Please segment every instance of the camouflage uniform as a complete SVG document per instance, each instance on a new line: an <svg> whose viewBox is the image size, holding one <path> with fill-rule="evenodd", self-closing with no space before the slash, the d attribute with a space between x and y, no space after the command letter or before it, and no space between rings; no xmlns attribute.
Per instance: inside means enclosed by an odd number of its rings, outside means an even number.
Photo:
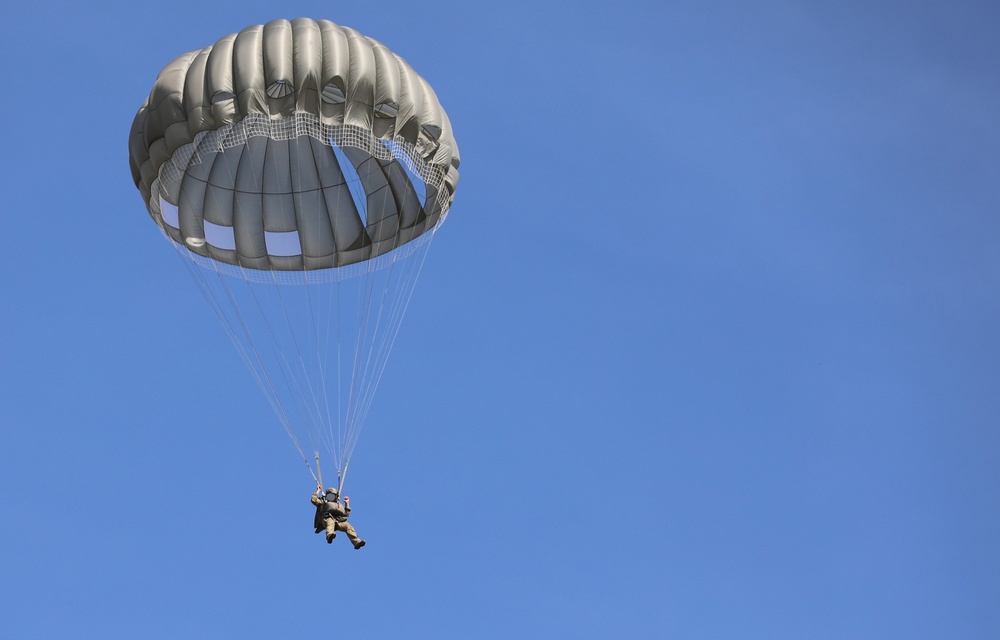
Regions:
<svg viewBox="0 0 1000 640"><path fill-rule="evenodd" d="M346 521L351 511L349 506L341 503L337 491L328 488L325 497L318 491L311 496L311 501L316 507L314 522L315 532L319 533L325 529L327 542L331 543L337 531L345 532L356 550L365 545L365 541L359 538L353 526Z"/></svg>

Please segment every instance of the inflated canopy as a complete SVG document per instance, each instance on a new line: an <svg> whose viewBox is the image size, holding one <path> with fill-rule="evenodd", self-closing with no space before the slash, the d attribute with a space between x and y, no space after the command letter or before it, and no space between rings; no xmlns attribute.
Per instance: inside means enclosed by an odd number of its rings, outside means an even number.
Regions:
<svg viewBox="0 0 1000 640"><path fill-rule="evenodd" d="M361 262L387 253L435 228L445 217L454 197L460 159L450 123L433 90L405 61L378 42L330 21L275 20L225 37L207 48L182 55L163 68L133 123L129 142L131 172L151 216L170 238L190 252L215 261L244 268L295 271L332 268Z"/></svg>

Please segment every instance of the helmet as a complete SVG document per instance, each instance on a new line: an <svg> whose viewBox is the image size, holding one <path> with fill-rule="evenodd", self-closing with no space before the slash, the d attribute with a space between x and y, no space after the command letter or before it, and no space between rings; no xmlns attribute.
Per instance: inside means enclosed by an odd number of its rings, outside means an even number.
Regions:
<svg viewBox="0 0 1000 640"><path fill-rule="evenodd" d="M339 497L339 491L335 488L331 487L326 489L325 493L328 494L332 494Z"/></svg>

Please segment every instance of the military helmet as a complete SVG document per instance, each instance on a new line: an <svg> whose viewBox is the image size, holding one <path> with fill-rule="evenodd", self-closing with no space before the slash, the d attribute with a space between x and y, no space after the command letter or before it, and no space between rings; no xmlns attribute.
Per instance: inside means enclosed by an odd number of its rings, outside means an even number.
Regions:
<svg viewBox="0 0 1000 640"><path fill-rule="evenodd" d="M326 489L325 493L328 494L333 494L339 496L339 490L335 488L331 487Z"/></svg>

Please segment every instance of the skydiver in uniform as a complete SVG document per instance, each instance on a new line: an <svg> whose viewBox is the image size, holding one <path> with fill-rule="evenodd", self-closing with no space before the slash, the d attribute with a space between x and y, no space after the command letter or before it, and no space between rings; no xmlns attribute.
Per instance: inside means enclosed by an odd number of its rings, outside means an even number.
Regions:
<svg viewBox="0 0 1000 640"><path fill-rule="evenodd" d="M334 488L329 488L323 493L322 485L318 485L316 493L311 496L311 501L316 507L314 522L315 532L319 533L325 529L327 543L332 543L337 531L344 531L356 550L366 545L365 540L360 539L352 525L346 522L351 510L349 502L349 497L345 497L342 505L339 499L339 491Z"/></svg>

